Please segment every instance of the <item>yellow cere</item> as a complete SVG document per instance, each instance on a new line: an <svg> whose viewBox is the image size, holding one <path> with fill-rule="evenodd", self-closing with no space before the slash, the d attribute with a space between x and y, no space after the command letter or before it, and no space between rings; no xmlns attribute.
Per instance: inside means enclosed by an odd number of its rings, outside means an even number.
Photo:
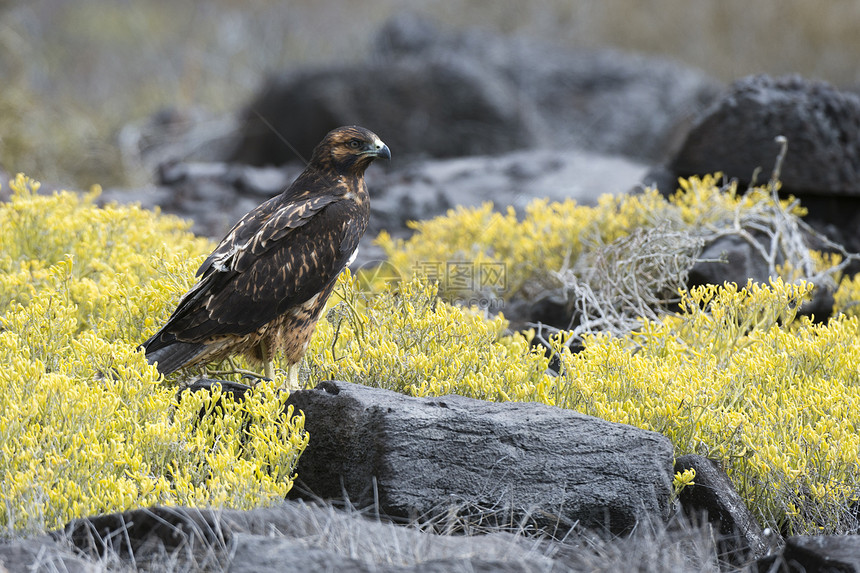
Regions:
<svg viewBox="0 0 860 573"><path fill-rule="evenodd" d="M410 273L421 261L465 260L506 263L509 279L503 296L525 296L551 286L552 273L590 248L663 221L680 230L760 209L772 196L758 191L742 196L716 189L717 177L685 181L691 192L666 200L652 191L629 198L603 198L595 208L535 200L524 213L493 213L491 206L454 210L446 217L416 224L417 236L405 242L379 237L402 281L384 273L343 274L306 353L301 376L311 384L324 379L341 379L426 397L454 393L494 401L536 401L663 433L674 443L675 454L700 453L718 460L762 525L791 533L849 532L860 481L860 323L855 311L860 285L845 278L835 296L837 313L829 322L818 324L797 315L798 304L810 297L813 284L774 277L769 284L703 286L681 294L679 311L641 322L640 328L623 336L589 335L576 354L567 347L568 332L553 337L549 354L534 344L535 332L511 333L503 315L492 317L480 308L451 304L436 283ZM5 367L0 371L0 460L3 528L8 532L56 527L73 517L158 503L250 507L281 499L291 485L296 461L308 441L300 412L283 412L283 396L273 388L284 380L259 385L243 406L201 394L176 399L175 376L163 381L135 347L164 321L212 245L190 235L180 221L133 207L94 207L95 195L35 195L33 183L20 176L13 184L13 199L0 207L0 353ZM675 491L696 484L692 474L675 475Z"/></svg>
<svg viewBox="0 0 860 573"><path fill-rule="evenodd" d="M11 184L13 195L0 209L0 327L0 399L0 523L6 535L59 527L72 518L158 504L249 508L282 499L292 484L296 461L308 441L301 414L283 410L285 398L268 385L261 385L240 405L220 393L186 393L177 401L177 386L165 384L136 348L167 316L211 245L187 232L187 223L135 207L94 206L97 190L82 197L73 193L35 194L38 184L19 175Z"/></svg>

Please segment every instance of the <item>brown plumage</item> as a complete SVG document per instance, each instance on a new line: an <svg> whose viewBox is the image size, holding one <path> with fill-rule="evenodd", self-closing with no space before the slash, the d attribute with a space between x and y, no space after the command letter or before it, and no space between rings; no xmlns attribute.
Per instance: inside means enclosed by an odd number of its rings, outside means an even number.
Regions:
<svg viewBox="0 0 860 573"><path fill-rule="evenodd" d="M336 129L327 134L314 151L308 166L287 190L257 207L242 218L201 265L196 274L198 281L180 300L176 309L162 328L143 344L148 359L163 375L185 367L221 360L233 354L242 353L255 362L264 362L266 377L273 376L272 361L276 351L283 351L289 365L290 386L297 386L297 369L320 315L339 275L354 256L369 219L369 199L364 178L365 169L378 157L390 159L390 150L375 134L361 127L351 126Z"/></svg>

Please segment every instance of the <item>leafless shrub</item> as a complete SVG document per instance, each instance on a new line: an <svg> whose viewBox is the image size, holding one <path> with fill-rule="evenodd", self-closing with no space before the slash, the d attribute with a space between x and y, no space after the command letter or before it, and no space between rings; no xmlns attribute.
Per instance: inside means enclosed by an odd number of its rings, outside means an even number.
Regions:
<svg viewBox="0 0 860 573"><path fill-rule="evenodd" d="M619 334L637 329L642 318L657 320L660 310L678 301L678 291L685 286L688 272L698 259L705 241L688 233L658 228L640 229L607 245L593 247L571 267L557 273L565 297L573 301L574 318L578 318L578 324L570 324L575 339L587 333L606 331Z"/></svg>
<svg viewBox="0 0 860 573"><path fill-rule="evenodd" d="M704 246L725 237L735 236L746 242L765 264L769 276L796 282L810 282L820 289L835 290L838 277L847 265L859 257L814 230L796 214L798 201L780 202L778 179L787 148L787 140L781 136L775 139L781 146L767 189L771 192L771 200L714 213L702 224L682 224L679 220L662 222L652 227L639 229L608 244L592 244L573 265L566 265L555 274L561 285L558 290L572 305L574 313L569 328L573 335L567 340L568 345L579 343L584 335L602 332L622 336L638 328L644 320L655 320L671 311L687 281L689 271L698 263L714 261L701 258ZM829 250L841 256L841 261L826 268L814 257L812 248ZM536 324L539 329L538 338L546 344L548 335L556 334L560 329ZM726 192L733 183L725 182L722 189Z"/></svg>

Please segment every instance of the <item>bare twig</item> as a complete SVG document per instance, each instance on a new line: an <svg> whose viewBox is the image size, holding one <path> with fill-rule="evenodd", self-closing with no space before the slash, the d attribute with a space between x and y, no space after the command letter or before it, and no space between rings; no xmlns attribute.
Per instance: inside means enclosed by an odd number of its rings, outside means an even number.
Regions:
<svg viewBox="0 0 860 573"><path fill-rule="evenodd" d="M772 200L737 207L731 213L708 212L708 224L694 225L668 220L646 229L639 229L609 244L601 244L594 240L572 266L567 258L562 268L552 275L559 281L561 294L571 303L574 313L567 330L572 332L567 345L579 343L584 335L602 332L621 336L639 328L644 320L655 320L667 313L678 300L679 291L685 287L689 270L697 263L708 262L701 258L703 246L721 238L735 236L746 242L765 264L769 276L775 277L791 273L785 280L810 282L821 288L835 290L837 277L850 263L860 260L860 255L852 253L814 230L794 213L799 201L781 201L778 195L779 179L788 147L788 140L780 135L776 140L780 148L767 188ZM812 254L812 240L819 247L838 253L842 261L822 270ZM560 330L546 325L531 325L537 327L537 341L550 347L547 339Z"/></svg>

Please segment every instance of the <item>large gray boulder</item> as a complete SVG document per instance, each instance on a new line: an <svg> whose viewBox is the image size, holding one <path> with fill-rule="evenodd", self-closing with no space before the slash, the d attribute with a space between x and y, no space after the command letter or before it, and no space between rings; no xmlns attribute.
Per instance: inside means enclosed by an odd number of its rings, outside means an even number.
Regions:
<svg viewBox="0 0 860 573"><path fill-rule="evenodd" d="M355 123L370 126L401 157L445 157L498 153L532 147L574 147L650 160L663 159L681 132L681 127L718 94L720 84L701 72L670 61L612 51L576 50L534 39L510 37L476 29L444 29L424 17L405 12L391 19L379 32L369 59L341 66L289 71L268 81L247 107L232 160L256 165L279 164L297 160L293 147L306 158L321 134L339 125Z"/></svg>
<svg viewBox="0 0 860 573"><path fill-rule="evenodd" d="M291 148L282 142L281 138L289 142L303 158L309 157L321 134L340 125L358 124L369 126L402 158L409 156L450 157L494 153L535 146L538 142L538 126L531 105L521 105L514 90L502 78L472 58L441 61L409 59L389 62L372 62L347 66L294 70L269 79L256 99L251 102L241 130L242 139L231 158L235 162L259 165L278 165L299 159Z"/></svg>
<svg viewBox="0 0 860 573"><path fill-rule="evenodd" d="M767 182L780 147L773 140L781 135L788 139L788 147L780 177L785 192L809 194L860 196L860 95L838 90L823 82L807 80L799 76L774 77L760 75L746 77L736 82L696 120L681 148L668 165L675 176L686 176L720 171L746 185L750 182L756 168L762 169L758 182Z"/></svg>
<svg viewBox="0 0 860 573"><path fill-rule="evenodd" d="M423 16L405 11L391 18L381 29L377 37L376 60L395 61L407 58L444 61L472 58L505 79L517 94L520 105L532 105L541 123L542 144L560 148L571 146L645 160L661 159L676 144L687 123L719 93L722 85L699 70L684 66L675 61L614 50L592 50L562 46L527 37L496 34L484 29L445 29Z"/></svg>
<svg viewBox="0 0 860 573"><path fill-rule="evenodd" d="M393 392L344 382L323 382L316 389L293 392L289 402L304 412L311 442L298 463L298 480L290 495L312 499L345 500L359 508L371 507L390 518L432 518L458 513L466 523L495 526L520 523L561 536L576 524L620 534L645 521L663 522L668 518L673 454L671 442L659 434L536 403L492 403L454 395L435 398L414 398Z"/></svg>
<svg viewBox="0 0 860 573"><path fill-rule="evenodd" d="M838 90L827 83L809 80L796 75L774 78L764 74L739 79L697 118L682 144L671 159L663 165L653 168L644 178L645 184L654 184L666 195L676 192L678 178L721 171L729 178L738 179L741 191L752 182L754 173L758 172L756 184L765 184L769 179L781 149L775 138L780 135L787 139L787 149L779 176L782 196L796 196L809 211L805 219L813 229L852 252L860 252L860 236L856 231L860 223L860 96L851 92ZM860 264L854 263L848 271L860 272ZM811 245L817 249L829 250L827 245Z"/></svg>

